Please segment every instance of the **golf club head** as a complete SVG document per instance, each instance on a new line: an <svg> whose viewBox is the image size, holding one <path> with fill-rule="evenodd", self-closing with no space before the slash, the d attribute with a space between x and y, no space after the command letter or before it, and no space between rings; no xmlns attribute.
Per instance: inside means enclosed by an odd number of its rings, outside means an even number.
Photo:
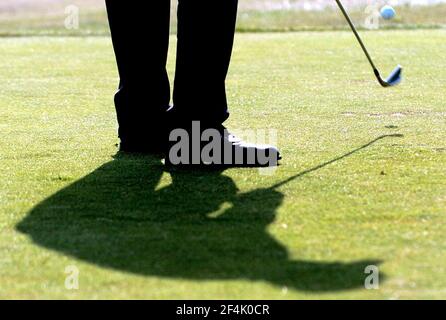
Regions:
<svg viewBox="0 0 446 320"><path fill-rule="evenodd" d="M398 85L401 82L402 78L402 68L399 64L392 72L387 79L383 80L380 75L378 70L375 69L375 74L381 86L385 87L389 87Z"/></svg>

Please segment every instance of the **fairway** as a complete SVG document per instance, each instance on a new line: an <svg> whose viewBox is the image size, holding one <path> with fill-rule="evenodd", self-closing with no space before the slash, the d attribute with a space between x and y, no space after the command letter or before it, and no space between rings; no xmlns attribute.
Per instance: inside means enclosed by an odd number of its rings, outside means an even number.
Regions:
<svg viewBox="0 0 446 320"><path fill-rule="evenodd" d="M249 33L237 34L227 87L232 116L227 124L229 128L275 129L283 156L282 164L272 176L263 175L256 169L232 169L221 172L166 171L158 158L146 156L117 156L116 123L113 96L118 80L110 37L0 37L0 79L0 265L0 298L139 299L329 299L354 298L361 299L446 298L446 292L446 211L446 74L446 30L363 32L364 39L382 73L387 75L398 62L404 67L404 82L397 88L382 89L376 82L368 64L350 32ZM380 289L366 290L364 269L370 265L379 266ZM79 290L69 290L65 288L66 268L71 266L79 270ZM171 76L174 66L175 42L172 36L169 68ZM295 175L296 179L277 188L270 187Z"/></svg>

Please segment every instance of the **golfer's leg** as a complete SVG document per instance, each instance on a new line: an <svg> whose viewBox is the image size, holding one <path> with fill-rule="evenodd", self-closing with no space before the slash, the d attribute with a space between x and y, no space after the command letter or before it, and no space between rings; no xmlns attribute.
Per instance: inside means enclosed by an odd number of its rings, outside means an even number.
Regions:
<svg viewBox="0 0 446 320"><path fill-rule="evenodd" d="M147 139L157 139L156 134L161 117L168 107L170 100L170 93L169 82L166 70L166 64L169 38L170 10L170 0L140 1L106 0L111 33L117 61L120 78L119 90L115 97L115 101L119 126L119 135L122 141L134 144L145 143Z"/></svg>
<svg viewBox="0 0 446 320"><path fill-rule="evenodd" d="M229 116L226 97L225 81L230 61L234 37L237 9L237 0L179 0L178 17L178 45L174 95L175 110L186 118L220 124L224 122Z"/></svg>

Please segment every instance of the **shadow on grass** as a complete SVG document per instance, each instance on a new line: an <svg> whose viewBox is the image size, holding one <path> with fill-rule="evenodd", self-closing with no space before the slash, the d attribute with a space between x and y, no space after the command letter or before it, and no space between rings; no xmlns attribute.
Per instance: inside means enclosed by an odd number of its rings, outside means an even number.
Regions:
<svg viewBox="0 0 446 320"><path fill-rule="evenodd" d="M172 183L163 187L158 186L164 167L159 159L153 157L119 156L85 177L38 204L17 227L19 231L30 236L36 244L100 266L142 275L195 280L211 280L240 279L264 281L293 289L312 291L329 291L344 290L362 287L365 279L364 268L369 265L378 265L381 261L332 262L291 260L286 248L270 235L266 229L274 221L278 207L282 204L284 196L276 189L282 184L266 189L260 189L247 193L239 193L233 180L217 171L196 171L174 170L170 172ZM367 147L384 137L380 137L364 146L326 163L292 177L287 182L319 169Z"/></svg>

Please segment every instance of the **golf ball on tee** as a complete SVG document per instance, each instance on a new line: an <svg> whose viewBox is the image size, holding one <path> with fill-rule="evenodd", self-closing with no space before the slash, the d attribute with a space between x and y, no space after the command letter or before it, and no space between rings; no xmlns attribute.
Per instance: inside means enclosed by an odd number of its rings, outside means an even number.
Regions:
<svg viewBox="0 0 446 320"><path fill-rule="evenodd" d="M391 19L395 17L396 13L393 7L389 5L384 5L386 6L383 6L380 12L380 13L382 17L383 18L387 20Z"/></svg>

